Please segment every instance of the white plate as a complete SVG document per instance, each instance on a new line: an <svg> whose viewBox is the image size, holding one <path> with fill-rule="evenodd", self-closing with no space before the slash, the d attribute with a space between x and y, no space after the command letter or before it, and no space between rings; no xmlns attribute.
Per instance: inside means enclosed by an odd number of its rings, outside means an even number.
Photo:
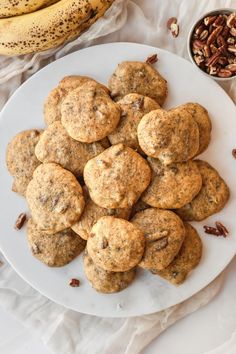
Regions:
<svg viewBox="0 0 236 354"><path fill-rule="evenodd" d="M235 197L236 193L235 173L236 162L233 158L231 152L235 146L236 116L235 106L222 89L212 80L200 74L193 65L179 57L163 50L143 45L130 43L115 43L91 47L71 54L49 65L40 71L19 88L8 102L1 114L0 127L0 231L0 247L5 256L18 273L37 290L54 301L79 312L101 316L113 317L136 316L156 312L183 301L193 295L212 281L226 266L235 254L236 223L235 219L236 201ZM75 74L88 75L105 84L118 63L124 60L143 60L152 53L158 53L159 60L156 66L168 81L169 93L165 107L169 108L188 101L197 102L203 105L209 110L213 122L212 142L203 157L218 169L231 188L231 198L224 210L220 213L201 223L194 223L202 238L204 245L203 257L200 264L183 285L175 287L145 271L140 271L134 283L128 288L120 293L109 295L102 295L93 290L85 279L81 264L81 256L67 266L60 268L49 268L33 258L28 249L25 234L25 228L18 232L14 230L14 222L20 212L28 210L24 199L11 191L12 179L5 168L5 152L8 141L18 132L26 129L43 127L43 103L50 90L66 75ZM218 238L203 233L203 224L213 225L215 220L220 220L230 229L230 235L227 239ZM80 278L82 285L78 288L72 288L67 284L72 277Z"/></svg>

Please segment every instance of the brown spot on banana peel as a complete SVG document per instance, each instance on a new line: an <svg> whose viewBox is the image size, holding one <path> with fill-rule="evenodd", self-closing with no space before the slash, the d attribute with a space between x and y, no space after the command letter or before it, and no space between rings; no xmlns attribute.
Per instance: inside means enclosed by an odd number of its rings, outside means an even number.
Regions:
<svg viewBox="0 0 236 354"><path fill-rule="evenodd" d="M47 8L28 14L6 19L0 19L0 55L10 55L8 56L27 54L41 51L56 47L63 43L76 37L104 14L106 10L110 7L114 0L62 0Z"/></svg>
<svg viewBox="0 0 236 354"><path fill-rule="evenodd" d="M22 14L31 13L37 10L51 5L61 0L1 0L0 3L0 18L4 18L22 15Z"/></svg>

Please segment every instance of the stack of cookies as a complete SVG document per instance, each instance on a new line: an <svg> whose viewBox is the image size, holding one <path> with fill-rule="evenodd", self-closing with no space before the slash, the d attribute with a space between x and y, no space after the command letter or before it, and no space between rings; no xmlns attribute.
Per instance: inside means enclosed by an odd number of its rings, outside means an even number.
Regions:
<svg viewBox="0 0 236 354"><path fill-rule="evenodd" d="M211 134L211 123L207 110L197 103L187 103L167 111L162 108L168 93L166 81L151 64L142 62L124 62L119 64L109 81L108 88L88 77L76 76L65 77L49 95L44 106L45 131L29 130L17 134L7 147L7 168L14 178L13 190L26 197L31 214L27 227L28 243L33 255L49 266L62 266L70 262L84 250L84 271L91 285L98 291L104 293L113 293L124 289L134 280L136 267L144 268L176 285L181 284L189 273L201 261L202 243L197 231L186 221L200 221L221 210L229 199L229 191L226 184L214 168L204 161L193 159L209 146Z"/></svg>

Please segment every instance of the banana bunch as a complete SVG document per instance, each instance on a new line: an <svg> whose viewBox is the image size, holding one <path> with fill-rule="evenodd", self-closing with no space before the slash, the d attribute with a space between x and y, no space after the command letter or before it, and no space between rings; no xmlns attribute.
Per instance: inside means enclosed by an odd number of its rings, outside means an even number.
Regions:
<svg viewBox="0 0 236 354"><path fill-rule="evenodd" d="M15 2L20 3L43 4L54 2L53 4L33 12L17 16L0 19L0 55L6 55L10 56L19 55L42 51L59 45L78 36L83 31L93 24L99 18L100 18L111 5L114 0L66 0L52 1L40 0L36 1L28 0L0 0L0 8L2 8L1 1L10 3Z"/></svg>
<svg viewBox="0 0 236 354"><path fill-rule="evenodd" d="M44 7L48 6L60 0L0 0L0 18L10 17L32 12Z"/></svg>

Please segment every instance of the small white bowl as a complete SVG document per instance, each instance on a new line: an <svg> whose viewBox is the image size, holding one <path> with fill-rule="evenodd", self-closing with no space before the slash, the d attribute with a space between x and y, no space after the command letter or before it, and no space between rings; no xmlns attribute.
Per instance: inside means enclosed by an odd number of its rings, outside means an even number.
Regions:
<svg viewBox="0 0 236 354"><path fill-rule="evenodd" d="M228 8L220 8L222 9L217 9L206 13L193 24L188 35L187 42L187 46L188 54L192 63L203 73L207 76L216 80L217 81L227 81L234 80L236 77L236 72L233 76L226 78L224 78L212 75L209 74L200 68L196 63L193 58L192 50L191 46L191 42L194 30L198 23L202 21L205 17L210 16L218 15L223 14L230 14L234 12L236 12L236 9Z"/></svg>

